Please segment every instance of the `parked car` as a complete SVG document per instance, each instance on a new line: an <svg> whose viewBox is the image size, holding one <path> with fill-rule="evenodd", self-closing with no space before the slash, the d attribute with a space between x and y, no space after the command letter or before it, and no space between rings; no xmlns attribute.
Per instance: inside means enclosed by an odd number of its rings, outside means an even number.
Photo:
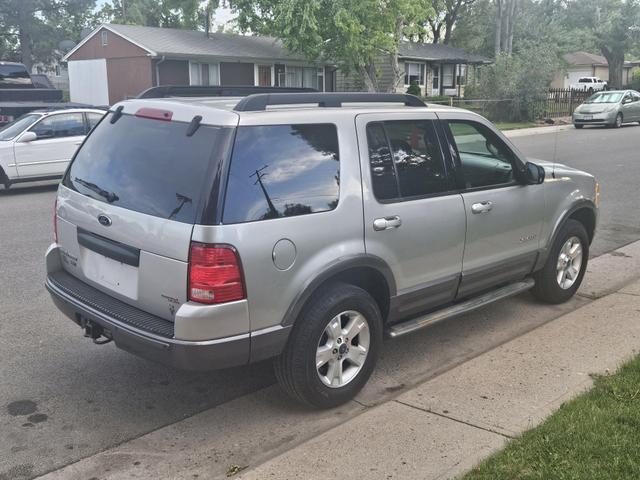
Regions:
<svg viewBox="0 0 640 480"><path fill-rule="evenodd" d="M292 397L315 407L331 407L351 399L364 385L375 367L383 336L398 337L529 289L543 302L562 303L573 296L584 277L597 219L599 187L592 175L557 163L528 161L487 119L468 111L442 106L427 106L414 96L399 94L302 93L298 94L256 94L231 101L164 99L129 100L114 105L78 151L59 187L55 210L55 240L46 253L47 287L56 305L99 344L113 340L117 346L141 356L183 369L207 370L245 364L273 357L279 383Z"/></svg>
<svg viewBox="0 0 640 480"><path fill-rule="evenodd" d="M580 90L589 92L593 92L603 90L607 90L608 86L607 82L603 81L598 77L580 77L577 83L570 84L570 88L574 90Z"/></svg>
<svg viewBox="0 0 640 480"><path fill-rule="evenodd" d="M584 103L576 108L573 114L573 123L575 127L579 129L586 125L603 125L617 128L621 127L624 123L635 122L640 122L640 93L633 90L622 90L620 91L610 91L597 93L588 98Z"/></svg>
<svg viewBox="0 0 640 480"><path fill-rule="evenodd" d="M63 110L39 111L31 112L0 128L0 183L9 188L13 183L61 178L73 155L88 133L100 120L106 112L96 109L61 109Z"/></svg>

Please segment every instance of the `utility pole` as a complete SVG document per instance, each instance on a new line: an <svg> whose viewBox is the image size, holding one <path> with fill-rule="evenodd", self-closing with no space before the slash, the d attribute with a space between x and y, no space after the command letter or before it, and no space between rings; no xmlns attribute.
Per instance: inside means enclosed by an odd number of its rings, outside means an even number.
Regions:
<svg viewBox="0 0 640 480"><path fill-rule="evenodd" d="M266 165L261 168L254 171L255 172L249 176L250 178L255 176L257 178L253 185L259 184L262 190L268 204L269 210L271 214L274 218L278 216L278 212L271 200L269 195L266 190L262 181L262 180L267 174L261 172L269 167Z"/></svg>

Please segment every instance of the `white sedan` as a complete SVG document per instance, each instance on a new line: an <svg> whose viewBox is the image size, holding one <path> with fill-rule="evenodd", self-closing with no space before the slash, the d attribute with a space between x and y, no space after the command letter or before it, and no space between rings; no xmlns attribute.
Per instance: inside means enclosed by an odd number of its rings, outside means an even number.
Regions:
<svg viewBox="0 0 640 480"><path fill-rule="evenodd" d="M73 155L88 133L100 120L105 112L101 110L82 108L31 112L0 128L0 183L7 188L14 183L61 178Z"/></svg>

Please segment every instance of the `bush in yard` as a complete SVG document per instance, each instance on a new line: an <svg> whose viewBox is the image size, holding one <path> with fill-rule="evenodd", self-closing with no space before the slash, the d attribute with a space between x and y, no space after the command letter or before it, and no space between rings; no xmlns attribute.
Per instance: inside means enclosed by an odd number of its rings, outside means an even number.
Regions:
<svg viewBox="0 0 640 480"><path fill-rule="evenodd" d="M421 96L422 93L420 88L416 81L414 81L416 80L412 81L406 92L407 93L412 95Z"/></svg>
<svg viewBox="0 0 640 480"><path fill-rule="evenodd" d="M538 105L543 105L550 84L556 71L560 68L560 60L555 50L544 45L531 43L523 45L511 55L505 54L500 54L492 65L481 67L480 78L476 85L469 85L465 91L465 97L495 100L488 103L485 109L485 113L492 121L514 121L533 120L540 117L544 112L539 110Z"/></svg>
<svg viewBox="0 0 640 480"><path fill-rule="evenodd" d="M637 91L640 91L640 69L636 69L633 74L631 82L631 88Z"/></svg>

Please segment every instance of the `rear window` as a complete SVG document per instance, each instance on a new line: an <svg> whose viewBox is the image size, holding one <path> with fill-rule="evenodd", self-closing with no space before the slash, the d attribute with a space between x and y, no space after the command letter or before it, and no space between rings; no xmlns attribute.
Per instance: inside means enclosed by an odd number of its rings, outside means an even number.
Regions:
<svg viewBox="0 0 640 480"><path fill-rule="evenodd" d="M233 132L232 128L215 127L202 125L192 136L187 136L188 123L153 120L123 114L113 125L110 121L113 114L109 113L107 118L96 127L76 155L63 181L65 186L97 200L142 213L186 223L211 223L211 219L203 219L204 209L215 210L216 195L211 195L214 182L219 181L219 167Z"/></svg>
<svg viewBox="0 0 640 480"><path fill-rule="evenodd" d="M339 195L339 160L337 130L334 124L296 124L292 125L248 126L238 128L230 167L223 218L223 223L239 223L308 214L331 210L337 206Z"/></svg>
<svg viewBox="0 0 640 480"><path fill-rule="evenodd" d="M20 65L0 65L0 88L34 88L30 77L24 66Z"/></svg>

